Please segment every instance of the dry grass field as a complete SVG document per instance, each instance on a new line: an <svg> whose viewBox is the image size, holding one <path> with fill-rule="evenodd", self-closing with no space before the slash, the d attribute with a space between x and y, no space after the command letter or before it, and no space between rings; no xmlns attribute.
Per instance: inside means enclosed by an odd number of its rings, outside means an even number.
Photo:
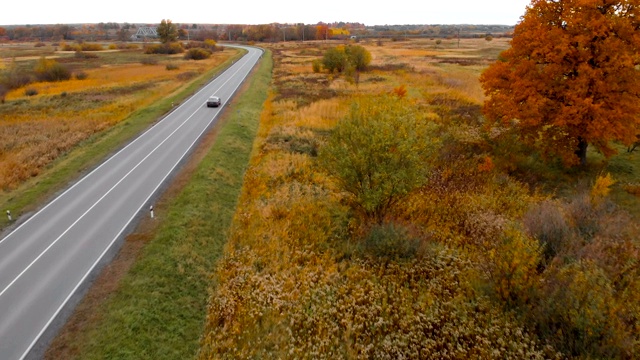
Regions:
<svg viewBox="0 0 640 360"><path fill-rule="evenodd" d="M638 166L637 154L621 154L608 162L594 155L588 169L569 171L544 163L507 134L483 126L481 110L484 96L477 77L509 44L503 39L444 40L440 45L431 39L399 41L360 41L373 57L369 69L355 78L346 74L314 72L311 64L329 48L343 44L327 42L275 44L269 47L274 55L272 94L265 104L252 157L229 240L215 274L200 359L300 358L317 359L419 358L430 359L495 358L632 358L639 349L640 253L637 198L603 175L610 172L615 180L631 179ZM432 132L426 140L436 151L424 166L428 168L428 178L393 205L380 222L371 221L353 206L355 199L325 165L332 137L353 110L352 103L362 104L372 96L383 102L402 102L428 123ZM395 145L363 143L362 152L370 146L391 154L401 150ZM611 201L609 191L630 202ZM377 134L371 127L362 133Z"/></svg>
<svg viewBox="0 0 640 360"><path fill-rule="evenodd" d="M39 55L34 55L35 51L25 45L16 48L0 47L0 57L6 69L14 60L19 67L29 68L42 56L53 58L69 67L74 72L81 71L87 76L82 81L74 78L66 81L33 83L11 91L6 96L5 103L0 106L0 190L9 191L28 179L36 176L54 160L88 138L124 120L135 111L151 104L176 91L206 71L224 62L230 55L226 52L219 52L206 61L185 61L179 55L173 57L165 56L147 61L155 55L146 55L140 50L92 52L96 57L87 59L74 56L74 52L63 52L38 47ZM167 64L175 65L176 70L168 70ZM27 90L37 95L27 96Z"/></svg>

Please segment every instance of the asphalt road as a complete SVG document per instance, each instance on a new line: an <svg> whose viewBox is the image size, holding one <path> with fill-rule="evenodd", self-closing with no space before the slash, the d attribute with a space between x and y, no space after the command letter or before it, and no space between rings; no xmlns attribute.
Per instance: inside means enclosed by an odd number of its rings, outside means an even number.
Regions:
<svg viewBox="0 0 640 360"><path fill-rule="evenodd" d="M262 50L247 47L248 53L215 79L159 122L47 205L0 241L0 360L22 359L33 356L30 352L76 293L94 273L96 267L117 241L121 239L132 220L142 212L146 216L150 215L150 200L199 139L216 121L217 116L262 55ZM222 98L222 107L206 108L206 99L214 94Z"/></svg>

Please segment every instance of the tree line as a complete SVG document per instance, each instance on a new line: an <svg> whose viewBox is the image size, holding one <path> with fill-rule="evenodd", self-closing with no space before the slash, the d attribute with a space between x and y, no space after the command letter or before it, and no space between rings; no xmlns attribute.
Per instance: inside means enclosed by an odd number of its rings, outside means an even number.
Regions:
<svg viewBox="0 0 640 360"><path fill-rule="evenodd" d="M274 42L287 41L300 41L338 39L352 36L363 37L427 37L444 38L459 37L466 38L490 35L495 37L510 36L513 31L513 26L495 25L423 25L367 26L357 23L321 23L315 24L292 24L226 25L176 24L179 32L179 39L203 41L207 39L234 41ZM67 41L74 40L97 41L127 41L142 26L158 26L158 24L136 24L107 22L109 23L87 24L25 25L0 27L0 41Z"/></svg>

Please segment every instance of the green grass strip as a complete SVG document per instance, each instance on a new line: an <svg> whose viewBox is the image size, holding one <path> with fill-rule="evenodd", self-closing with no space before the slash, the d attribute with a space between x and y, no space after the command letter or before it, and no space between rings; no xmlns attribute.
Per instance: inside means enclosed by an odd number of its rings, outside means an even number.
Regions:
<svg viewBox="0 0 640 360"><path fill-rule="evenodd" d="M80 345L80 359L193 359L199 350L199 340L204 327L211 275L222 252L236 207L259 122L261 112L271 78L271 56L267 53L257 73L252 76L250 86L228 110L229 118L221 129L212 148L197 167L191 180L170 203L155 236L145 247L136 263L122 281L118 290L104 306L103 320L95 327L85 333L84 345Z"/></svg>
<svg viewBox="0 0 640 360"><path fill-rule="evenodd" d="M34 210L42 203L83 174L101 162L116 149L134 138L162 116L172 109L172 104L176 105L194 93L213 77L243 55L245 51L240 51L222 64L208 71L187 86L152 105L134 112L130 117L111 128L84 141L67 154L58 159L45 171L37 177L23 184L18 188L8 193L0 193L0 209L3 213L7 210L11 211L14 218ZM0 230L8 224L7 216L0 216Z"/></svg>

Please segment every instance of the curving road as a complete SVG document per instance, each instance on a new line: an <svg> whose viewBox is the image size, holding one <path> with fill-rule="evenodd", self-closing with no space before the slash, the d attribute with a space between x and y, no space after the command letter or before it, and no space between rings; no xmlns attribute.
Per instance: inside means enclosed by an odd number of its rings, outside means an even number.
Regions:
<svg viewBox="0 0 640 360"><path fill-rule="evenodd" d="M22 359L35 356L31 351L61 312L73 306L74 301L70 301L93 272L117 240L121 239L132 220L143 211L147 216L151 198L202 135L215 122L218 115L262 55L262 50L246 47L247 54L159 122L47 205L0 241L0 360ZM206 108L206 99L213 94L220 96L224 102L220 108Z"/></svg>

